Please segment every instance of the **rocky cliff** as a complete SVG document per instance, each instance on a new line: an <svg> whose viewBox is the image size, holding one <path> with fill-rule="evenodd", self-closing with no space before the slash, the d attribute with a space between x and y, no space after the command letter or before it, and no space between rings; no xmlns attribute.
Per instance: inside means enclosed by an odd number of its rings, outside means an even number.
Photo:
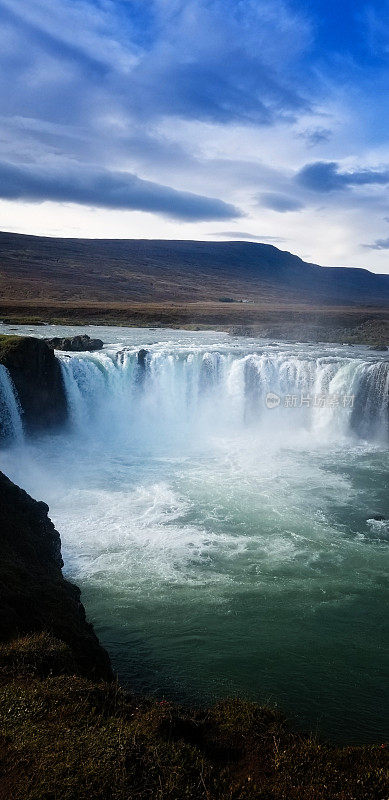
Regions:
<svg viewBox="0 0 389 800"><path fill-rule="evenodd" d="M67 403L63 379L60 364L53 351L43 340L32 337L0 336L0 361L8 370L15 386L23 414L23 424L26 431L30 433L42 430L48 430L62 425L67 420Z"/></svg>
<svg viewBox="0 0 389 800"><path fill-rule="evenodd" d="M0 472L0 641L8 641L18 636L34 633L45 632L65 643L70 649L76 670L84 675L110 678L112 674L108 656L100 645L91 625L86 622L85 612L80 600L80 589L63 578L60 537L48 515L48 507L45 503L35 501L24 491L11 482L4 474Z"/></svg>

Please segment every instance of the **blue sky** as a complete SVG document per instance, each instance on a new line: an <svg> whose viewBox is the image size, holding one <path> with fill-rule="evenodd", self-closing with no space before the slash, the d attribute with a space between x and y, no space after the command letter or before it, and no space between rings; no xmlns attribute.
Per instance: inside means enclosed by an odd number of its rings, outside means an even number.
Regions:
<svg viewBox="0 0 389 800"><path fill-rule="evenodd" d="M362 266L389 273L389 133L389 2L269 0L0 0L0 229L65 236L192 238L210 240L239 238L270 242L318 263Z"/></svg>

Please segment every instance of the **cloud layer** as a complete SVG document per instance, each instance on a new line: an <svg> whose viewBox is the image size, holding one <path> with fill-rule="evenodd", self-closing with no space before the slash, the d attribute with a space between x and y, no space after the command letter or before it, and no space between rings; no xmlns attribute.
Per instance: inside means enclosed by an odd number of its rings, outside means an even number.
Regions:
<svg viewBox="0 0 389 800"><path fill-rule="evenodd" d="M387 24L388 0L334 4L293 0L121 0L0 0L0 227L51 234L199 238L214 236L214 221L231 219L225 238L255 238L240 231L242 215L248 230L259 231L265 241L285 241L285 247L314 262L365 266L387 272L387 195L389 183L389 150L387 124L389 109L389 30Z"/></svg>

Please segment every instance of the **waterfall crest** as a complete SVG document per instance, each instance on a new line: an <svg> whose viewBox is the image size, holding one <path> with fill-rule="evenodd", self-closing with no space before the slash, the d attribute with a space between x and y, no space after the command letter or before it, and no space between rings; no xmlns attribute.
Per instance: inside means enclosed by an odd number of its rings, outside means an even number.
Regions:
<svg viewBox="0 0 389 800"><path fill-rule="evenodd" d="M185 426L196 434L253 426L265 432L275 428L309 430L313 435L352 436L371 441L387 442L389 414L389 362L331 356L303 357L283 351L242 354L212 351L177 352L166 350L144 353L140 359L136 350L125 349L115 353L101 353L80 357L62 357L62 366L72 423L76 428L93 430L96 426L138 429L145 424L155 432Z"/></svg>
<svg viewBox="0 0 389 800"><path fill-rule="evenodd" d="M346 357L328 354L318 356L299 354L278 348L249 353L198 349L179 351L167 348L150 351L129 348L72 356L60 354L60 360L73 430L94 435L97 431L129 433L149 431L155 436L174 431L198 437L220 432L254 428L265 435L275 431L305 430L314 436L338 437L347 436L373 442L387 443L389 431L389 361ZM9 442L20 442L23 438L21 410L11 378L6 368L0 364L0 418L1 438Z"/></svg>

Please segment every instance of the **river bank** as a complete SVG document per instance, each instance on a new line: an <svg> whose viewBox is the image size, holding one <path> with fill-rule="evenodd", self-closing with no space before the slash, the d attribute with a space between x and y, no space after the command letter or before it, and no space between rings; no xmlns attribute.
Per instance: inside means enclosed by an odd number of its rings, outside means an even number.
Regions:
<svg viewBox="0 0 389 800"><path fill-rule="evenodd" d="M389 345L389 313L387 308L348 306L309 306L305 304L237 303L215 302L182 304L176 303L118 303L80 302L10 301L0 300L0 320L8 325L85 325L170 328L196 330L217 330L246 335L305 342L331 342L356 344Z"/></svg>

